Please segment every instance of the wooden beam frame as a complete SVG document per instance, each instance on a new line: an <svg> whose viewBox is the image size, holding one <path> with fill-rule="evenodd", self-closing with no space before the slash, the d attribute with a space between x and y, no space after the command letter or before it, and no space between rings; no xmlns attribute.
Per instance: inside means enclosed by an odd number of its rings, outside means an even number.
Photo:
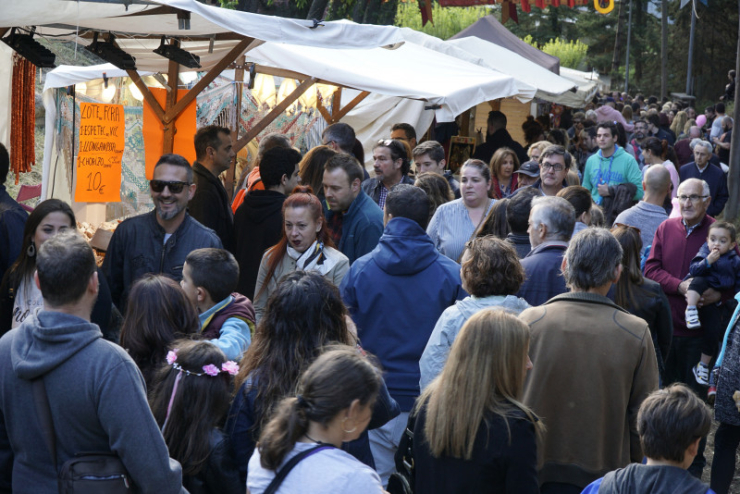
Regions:
<svg viewBox="0 0 740 494"><path fill-rule="evenodd" d="M154 97L150 91L148 86L144 83L138 73L134 70L130 69L126 71L128 75L142 94L145 100L153 110L158 118L163 121L165 114L164 110L159 103Z"/></svg>
<svg viewBox="0 0 740 494"><path fill-rule="evenodd" d="M166 124L176 119L179 115L197 96L209 84L240 55L246 50L248 46L254 39L252 38L243 38L241 42L237 45L199 80L187 94L171 108L166 109L163 121ZM172 85L172 78L170 82Z"/></svg>
<svg viewBox="0 0 740 494"><path fill-rule="evenodd" d="M320 101L317 105L317 109L329 126L341 120L347 113L353 109L370 94L368 91L363 91L359 94L343 108L340 107L341 103L341 87L333 94L332 105L332 110L331 115L329 112Z"/></svg>
<svg viewBox="0 0 740 494"><path fill-rule="evenodd" d="M307 89L317 82L317 78L308 78L301 83L296 89L287 96L256 124L243 136L234 143L234 151L237 152L245 146L261 132L301 96Z"/></svg>

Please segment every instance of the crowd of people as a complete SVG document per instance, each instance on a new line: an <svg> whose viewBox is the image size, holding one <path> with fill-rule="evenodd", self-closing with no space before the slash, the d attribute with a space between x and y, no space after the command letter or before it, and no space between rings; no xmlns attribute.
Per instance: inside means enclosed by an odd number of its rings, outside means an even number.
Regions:
<svg viewBox="0 0 740 494"><path fill-rule="evenodd" d="M701 114L681 104L614 93L578 112L565 111L556 126L546 114L523 122L524 146L512 138L503 112L490 111L486 139L456 171L447 167L445 143L418 138L413 125L398 123L372 148L373 178L365 171L363 148L350 125L335 122L323 131L321 144L302 155L284 135L262 136L255 162L243 170L233 202L220 177L236 157L229 128L205 126L194 135L195 163L167 153L157 161L149 187L154 210L125 220L115 229L100 267L69 205L55 198L40 202L29 214L0 188L0 492L54 492L60 477L82 453L103 452L120 459L125 473L111 476L94 470L82 480L92 487L118 483L148 493L396 492L405 482L417 493L491 492L556 494L636 492L728 493L740 438L740 346L735 295L740 289L740 257L734 224L718 219L728 198L726 172L732 124L721 102ZM718 426L710 487L700 481L706 463L704 452L714 402ZM6 182L9 165L8 152L0 145L0 183ZM44 419L42 397L48 398L51 420Z"/></svg>

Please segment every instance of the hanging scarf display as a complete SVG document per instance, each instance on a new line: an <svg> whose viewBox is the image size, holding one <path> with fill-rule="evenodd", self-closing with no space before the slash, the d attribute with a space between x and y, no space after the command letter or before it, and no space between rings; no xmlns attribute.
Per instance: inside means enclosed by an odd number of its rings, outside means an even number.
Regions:
<svg viewBox="0 0 740 494"><path fill-rule="evenodd" d="M10 153L11 168L15 174L15 184L19 183L19 174L23 172L30 172L32 166L35 162L35 95L36 67L24 58L14 54L12 82L12 109Z"/></svg>

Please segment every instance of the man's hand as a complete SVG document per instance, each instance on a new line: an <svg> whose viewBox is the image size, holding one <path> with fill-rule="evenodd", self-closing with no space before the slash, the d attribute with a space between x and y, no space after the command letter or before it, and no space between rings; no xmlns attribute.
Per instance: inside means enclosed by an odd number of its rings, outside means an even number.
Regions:
<svg viewBox="0 0 740 494"><path fill-rule="evenodd" d="M720 301L721 297L721 293L713 288L708 288L702 295L698 304L696 306L700 308L706 305L714 304Z"/></svg>
<svg viewBox="0 0 740 494"><path fill-rule="evenodd" d="M719 259L720 255L719 249L716 248L712 250L712 251L706 258L706 260L709 265L713 264Z"/></svg>
<svg viewBox="0 0 740 494"><path fill-rule="evenodd" d="M608 184L599 184L597 188L599 195L603 197L607 197L611 194L609 192L609 188Z"/></svg>
<svg viewBox="0 0 740 494"><path fill-rule="evenodd" d="M691 278L681 282L678 287L678 293L685 296L688 290L688 288L692 279Z"/></svg>

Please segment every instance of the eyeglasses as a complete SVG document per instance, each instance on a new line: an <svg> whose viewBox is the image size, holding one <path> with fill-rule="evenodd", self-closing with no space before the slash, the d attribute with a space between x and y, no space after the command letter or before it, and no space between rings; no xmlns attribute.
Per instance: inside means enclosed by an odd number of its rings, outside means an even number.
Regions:
<svg viewBox="0 0 740 494"><path fill-rule="evenodd" d="M191 185L191 183L183 181L172 181L150 180L149 184L152 191L156 193L160 193L163 192L165 187L168 187L171 193L176 194L181 193L184 187Z"/></svg>
<svg viewBox="0 0 740 494"><path fill-rule="evenodd" d="M703 196L695 195L678 195L677 197L680 203L681 202L685 202L689 199L692 203L696 203L709 197L708 195L701 195Z"/></svg>
<svg viewBox="0 0 740 494"><path fill-rule="evenodd" d="M558 163L543 162L541 166L546 171L550 169L557 172L563 171L566 167L562 164Z"/></svg>
<svg viewBox="0 0 740 494"><path fill-rule="evenodd" d="M613 230L616 228L623 228L636 231L639 234L637 235L641 234L641 230L639 228L629 225L622 223L614 223L612 229Z"/></svg>
<svg viewBox="0 0 740 494"><path fill-rule="evenodd" d="M394 139L386 139L384 140L382 139L378 141L378 144L386 147L390 147L390 146L394 141Z"/></svg>

